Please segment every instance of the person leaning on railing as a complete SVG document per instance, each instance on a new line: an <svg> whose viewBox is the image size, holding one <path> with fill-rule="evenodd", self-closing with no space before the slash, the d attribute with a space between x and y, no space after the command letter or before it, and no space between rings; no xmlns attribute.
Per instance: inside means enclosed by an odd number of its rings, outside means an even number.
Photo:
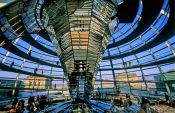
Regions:
<svg viewBox="0 0 175 113"><path fill-rule="evenodd" d="M142 100L141 104L141 108L139 112L137 113L151 113L150 105L150 101L147 99L143 97Z"/></svg>

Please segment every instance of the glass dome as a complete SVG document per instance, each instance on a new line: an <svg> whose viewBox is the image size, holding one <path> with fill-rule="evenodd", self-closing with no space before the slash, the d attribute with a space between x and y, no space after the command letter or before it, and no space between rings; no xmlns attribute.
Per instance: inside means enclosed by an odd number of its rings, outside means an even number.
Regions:
<svg viewBox="0 0 175 113"><path fill-rule="evenodd" d="M152 102L156 100L165 100L167 94L174 103L175 89L175 42L175 4L174 0L87 0L22 0L4 0L0 2L0 79L0 100L7 102L9 97L27 98L32 95L36 96L41 95L46 95L54 100L59 95L59 99L65 101L43 110L54 109L58 112L80 111L86 109L89 113L93 108L99 112L104 112L112 109L118 112L119 108L115 106L111 101L129 95L132 97L143 97L147 98ZM76 69L77 63L80 71L89 69L93 76L90 83L93 86L90 95L91 106L77 102L71 102L70 89L70 84L74 84L76 78L72 77L71 81L68 74ZM79 86L74 92L76 96L78 91L84 91L83 80L86 81L80 77L82 80L78 81ZM89 50L87 44L89 44Z"/></svg>

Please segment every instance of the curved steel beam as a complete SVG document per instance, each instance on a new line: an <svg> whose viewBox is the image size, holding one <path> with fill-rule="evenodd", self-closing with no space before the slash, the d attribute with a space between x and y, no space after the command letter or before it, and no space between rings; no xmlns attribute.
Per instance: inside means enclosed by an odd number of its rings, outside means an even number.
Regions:
<svg viewBox="0 0 175 113"><path fill-rule="evenodd" d="M19 73L27 75L35 76L40 77L44 77L58 79L64 79L66 78L58 77L54 77L45 75L39 74L36 73L36 74L29 72L18 69L14 68L12 68L2 63L0 63L0 69L1 69L5 71L9 71L10 70L12 72Z"/></svg>
<svg viewBox="0 0 175 113"><path fill-rule="evenodd" d="M22 37L22 40L26 41L28 43L34 47L35 47L40 50L47 53L52 55L57 56L57 53L43 46L42 44L38 43L39 42L35 40L30 36L26 36Z"/></svg>
<svg viewBox="0 0 175 113"><path fill-rule="evenodd" d="M139 53L152 48L156 46L169 39L175 35L175 29L174 31L175 27L175 3L172 3L175 1L171 1L173 2L170 2L170 16L168 21L164 28L160 34L158 34L158 36L151 41L135 50L134 50L130 52L124 53L119 55L115 55L108 57L103 57L103 60L111 59L115 59L124 57Z"/></svg>
<svg viewBox="0 0 175 113"><path fill-rule="evenodd" d="M4 49L5 49L20 57L30 60L34 62L35 62L39 63L43 65L47 65L53 67L62 68L62 66L54 64L49 63L41 60L37 58L31 56L22 51L18 48L9 42L8 44L3 45Z"/></svg>
<svg viewBox="0 0 175 113"><path fill-rule="evenodd" d="M156 19L159 14L160 11L164 2L162 1L164 0L153 0L155 1L149 0L143 0L143 7L142 18L138 26L131 34L126 37L125 38L113 43L108 45L107 48L107 49L119 46L128 42L134 39L144 32ZM123 14L126 15L126 13ZM120 22L120 19L119 20Z"/></svg>
<svg viewBox="0 0 175 113"><path fill-rule="evenodd" d="M142 67L146 67L151 66L165 64L170 63L174 63L175 59L175 57L173 57L163 60L161 60L154 62L146 64L136 65L130 67L120 68L112 68L114 69L110 68L99 69L99 71L113 70L119 70L130 69Z"/></svg>

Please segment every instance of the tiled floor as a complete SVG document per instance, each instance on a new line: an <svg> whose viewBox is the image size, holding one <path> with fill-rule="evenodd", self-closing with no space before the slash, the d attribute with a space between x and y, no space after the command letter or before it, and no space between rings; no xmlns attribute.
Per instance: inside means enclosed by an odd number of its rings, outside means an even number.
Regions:
<svg viewBox="0 0 175 113"><path fill-rule="evenodd" d="M150 107L159 113L175 113L175 108L165 105L155 105L153 106Z"/></svg>

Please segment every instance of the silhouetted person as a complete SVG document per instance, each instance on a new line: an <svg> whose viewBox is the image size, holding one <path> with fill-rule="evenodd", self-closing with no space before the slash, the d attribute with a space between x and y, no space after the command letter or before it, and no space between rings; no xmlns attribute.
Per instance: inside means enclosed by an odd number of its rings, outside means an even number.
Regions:
<svg viewBox="0 0 175 113"><path fill-rule="evenodd" d="M165 98L167 102L170 101L169 97L165 92Z"/></svg>
<svg viewBox="0 0 175 113"><path fill-rule="evenodd" d="M147 113L150 113L151 109L150 111L150 101L147 99L143 97L142 99L141 108L142 109Z"/></svg>
<svg viewBox="0 0 175 113"><path fill-rule="evenodd" d="M99 99L101 95L100 91L100 88L98 86L98 97Z"/></svg>
<svg viewBox="0 0 175 113"><path fill-rule="evenodd" d="M18 98L16 96L12 104L12 106L16 106L16 105L18 102Z"/></svg>
<svg viewBox="0 0 175 113"><path fill-rule="evenodd" d="M54 86L54 89L56 89L56 83Z"/></svg>
<svg viewBox="0 0 175 113"><path fill-rule="evenodd" d="M35 75L37 72L38 68L35 68L34 71Z"/></svg>
<svg viewBox="0 0 175 113"><path fill-rule="evenodd" d="M28 53L28 55L32 56L31 55L31 49Z"/></svg>
<svg viewBox="0 0 175 113"><path fill-rule="evenodd" d="M89 63L87 66L87 72L89 72Z"/></svg>
<svg viewBox="0 0 175 113"><path fill-rule="evenodd" d="M140 104L140 98L138 97L136 97L137 104Z"/></svg>
<svg viewBox="0 0 175 113"><path fill-rule="evenodd" d="M13 61L10 66L12 68L14 64L14 61Z"/></svg>
<svg viewBox="0 0 175 113"><path fill-rule="evenodd" d="M37 109L38 111L39 109L40 96L37 96L35 105Z"/></svg>
<svg viewBox="0 0 175 113"><path fill-rule="evenodd" d="M13 113L23 113L24 109L24 100L20 100L16 105L15 108L15 112Z"/></svg>
<svg viewBox="0 0 175 113"><path fill-rule="evenodd" d="M30 112L28 113L32 112L33 113L34 111L34 105L33 104L29 104L27 107L27 108Z"/></svg>
<svg viewBox="0 0 175 113"><path fill-rule="evenodd" d="M57 61L57 65L59 65L59 61Z"/></svg>
<svg viewBox="0 0 175 113"><path fill-rule="evenodd" d="M25 101L24 100L20 100L19 103L22 108L23 109L24 109L24 105Z"/></svg>
<svg viewBox="0 0 175 113"><path fill-rule="evenodd" d="M43 76L43 70L42 68L41 73Z"/></svg>
<svg viewBox="0 0 175 113"><path fill-rule="evenodd" d="M121 97L120 98L119 102L120 100L120 106L124 105L123 104L123 101Z"/></svg>
<svg viewBox="0 0 175 113"><path fill-rule="evenodd" d="M132 65L131 61L128 62L130 68L131 64Z"/></svg>
<svg viewBox="0 0 175 113"><path fill-rule="evenodd" d="M28 101L28 105L32 104L32 98L33 97L29 96Z"/></svg>
<svg viewBox="0 0 175 113"><path fill-rule="evenodd" d="M129 108L133 103L132 102L132 101L128 101Z"/></svg>
<svg viewBox="0 0 175 113"><path fill-rule="evenodd" d="M126 94L126 98L128 101L131 100L130 95L128 94Z"/></svg>
<svg viewBox="0 0 175 113"><path fill-rule="evenodd" d="M34 103L35 101L35 97L33 95L31 98L31 102Z"/></svg>

